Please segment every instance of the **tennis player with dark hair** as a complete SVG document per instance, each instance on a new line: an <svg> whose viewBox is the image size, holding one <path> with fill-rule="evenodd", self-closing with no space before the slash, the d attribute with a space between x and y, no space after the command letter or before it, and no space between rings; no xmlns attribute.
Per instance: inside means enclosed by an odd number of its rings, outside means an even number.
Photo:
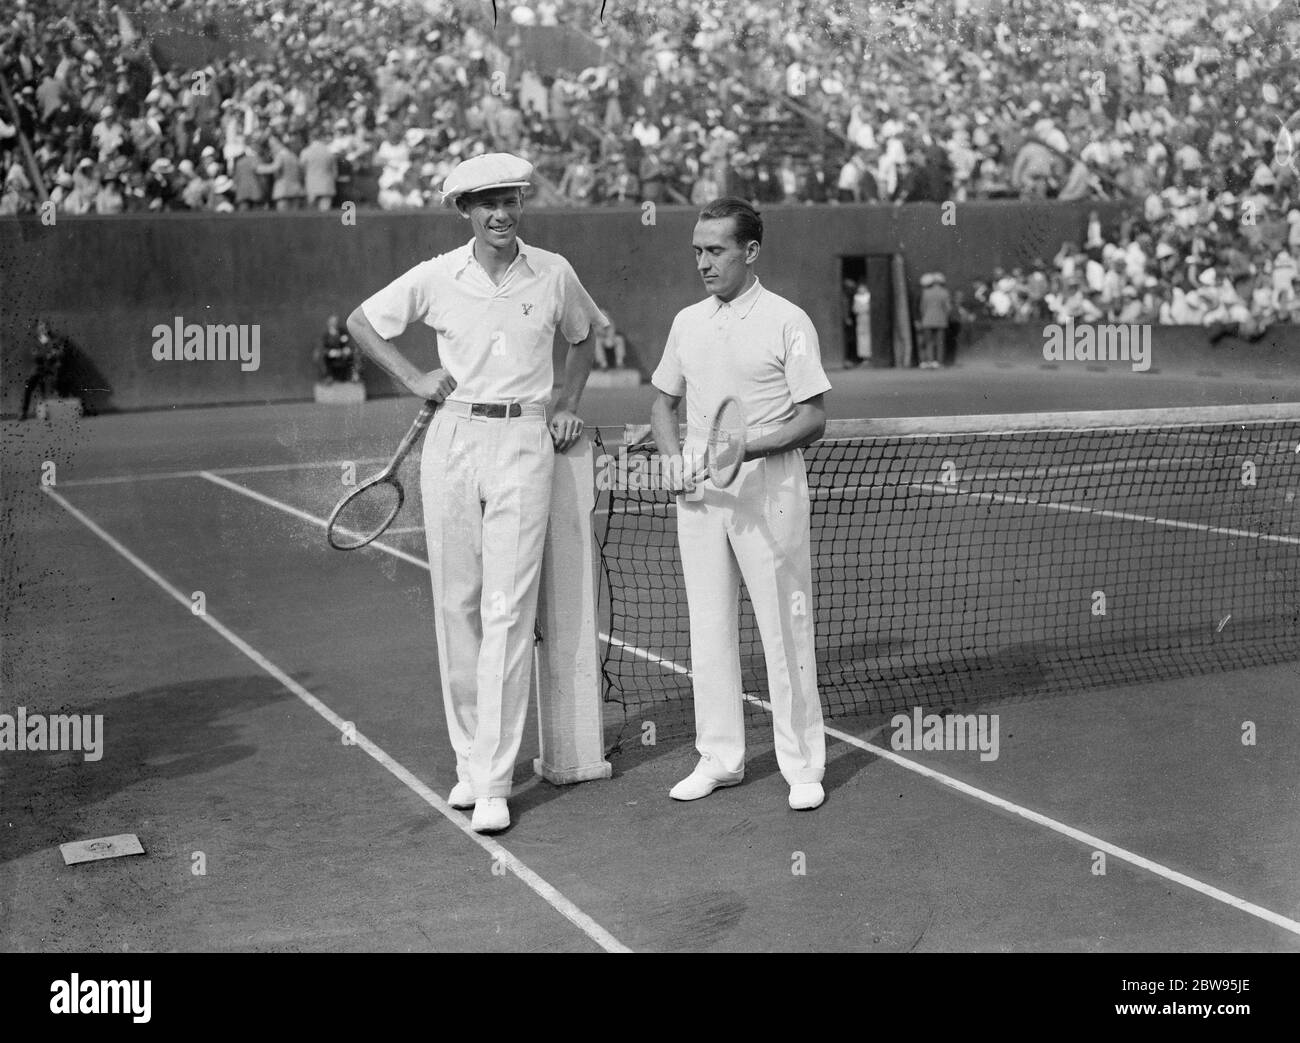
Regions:
<svg viewBox="0 0 1300 1043"><path fill-rule="evenodd" d="M762 286L754 272L763 239L762 217L743 200L723 197L702 209L692 237L696 266L710 297L677 313L652 382L659 392L652 408L652 429L670 488L683 489L683 467L671 464L683 453L678 431L678 408L684 395L687 401L686 459L702 456L707 433L724 398L738 398L746 420L746 452L738 474L725 489L705 479L697 497L677 499L678 537L689 610L698 765L670 794L676 800L694 800L744 780L745 747L737 609L739 582L743 578L754 608L766 659L778 765L790 788L789 805L798 810L816 808L824 799L825 741L815 662L808 489L801 448L821 437L825 426L824 393L830 389L813 324L803 310Z"/></svg>
<svg viewBox="0 0 1300 1043"><path fill-rule="evenodd" d="M509 827L508 796L527 711L540 564L549 514L554 454L574 445L584 428L576 412L594 357L592 332L608 323L562 256L526 244L518 236L523 187L531 180L532 164L510 154L494 153L465 160L446 177L442 193L470 223L474 236L466 245L421 263L366 300L351 314L347 325L358 345L417 396L442 403L425 436L421 480L443 698L458 780L448 799L453 808L474 808L473 829L494 833ZM421 373L391 342L416 321L437 330L440 369ZM557 327L569 343L562 390L548 424L546 416L553 385L552 340Z"/></svg>

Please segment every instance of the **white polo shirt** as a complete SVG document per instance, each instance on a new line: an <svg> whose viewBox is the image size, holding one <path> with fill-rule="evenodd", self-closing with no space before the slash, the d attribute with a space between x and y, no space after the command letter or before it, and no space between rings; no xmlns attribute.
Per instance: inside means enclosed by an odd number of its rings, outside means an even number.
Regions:
<svg viewBox="0 0 1300 1043"><path fill-rule="evenodd" d="M609 323L582 285L569 262L558 254L518 242L518 254L499 283L494 283L473 255L473 238L466 245L420 263L362 303L361 310L379 335L391 340L416 321L437 330L440 365L458 382L450 401L535 404L548 404L553 386L552 344L556 326L570 344L584 341L593 326L603 330Z"/></svg>
<svg viewBox="0 0 1300 1043"><path fill-rule="evenodd" d="M665 394L687 397L687 430L696 435L706 433L722 400L731 395L739 400L749 427L785 423L795 415L795 405L832 389L820 361L819 340L808 314L788 300L765 289L756 278L755 283L730 303L713 296L680 311L675 318L662 357L651 382Z"/></svg>

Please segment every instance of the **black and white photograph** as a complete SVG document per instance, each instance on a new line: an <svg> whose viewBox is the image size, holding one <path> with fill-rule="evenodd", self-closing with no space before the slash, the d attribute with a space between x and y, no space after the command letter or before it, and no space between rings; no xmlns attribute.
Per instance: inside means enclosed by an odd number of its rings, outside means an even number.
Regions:
<svg viewBox="0 0 1300 1043"><path fill-rule="evenodd" d="M1300 947L1300 4L1280 0L3 0L0 20L0 950L28 961L30 1010L167 1026L175 954L224 954L210 985L299 972L305 954L875 953L873 983L901 998L934 1003L934 964L980 996L1004 973L972 957L1072 956L1055 1018L1251 1020L1288 998L1253 972Z"/></svg>

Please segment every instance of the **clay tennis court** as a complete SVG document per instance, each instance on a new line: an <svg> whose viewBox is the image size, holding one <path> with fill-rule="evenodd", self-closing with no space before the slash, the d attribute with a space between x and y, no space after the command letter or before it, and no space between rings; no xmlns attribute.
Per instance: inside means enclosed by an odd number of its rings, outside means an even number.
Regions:
<svg viewBox="0 0 1300 1043"><path fill-rule="evenodd" d="M559 788L534 777L535 727L519 757L510 831L482 839L443 800L455 777L440 706L427 567L417 495L378 547L345 555L327 548L322 531L346 462L377 469L412 418L413 399L382 399L356 409L305 404L124 414L83 420L73 427L9 426L4 475L11 533L3 666L6 703L51 713L104 714L104 756L94 763L73 752L4 755L0 936L13 951L930 951L1300 951L1300 821L1296 818L1299 667L1295 661L977 703L1000 718L1000 753L893 751L886 722L865 714L831 722L826 804L814 813L791 813L762 716L755 717L746 783L690 805L673 804L666 792L695 762L689 735L671 730L647 747L613 702L605 714L612 779ZM829 406L835 418L1059 409L1082 400L1119 408L1242 402L1242 389L1229 382L1136 384L1097 374L914 372L836 374ZM135 832L146 854L68 867L58 855L61 842ZM649 411L647 390L587 393L584 414L611 431ZM1300 508L1284 500L1270 533L1300 537ZM1283 541L1272 552L1293 567L1299 548ZM1300 456L1278 487L1300 489ZM40 486L44 462L55 464L55 484Z"/></svg>

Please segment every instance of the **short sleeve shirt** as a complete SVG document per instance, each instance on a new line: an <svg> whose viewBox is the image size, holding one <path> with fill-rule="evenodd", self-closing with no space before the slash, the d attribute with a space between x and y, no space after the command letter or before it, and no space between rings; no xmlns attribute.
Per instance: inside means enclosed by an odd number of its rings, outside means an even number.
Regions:
<svg viewBox="0 0 1300 1043"><path fill-rule="evenodd" d="M662 357L651 382L665 394L687 397L687 430L697 434L706 432L723 399L736 396L749 426L785 423L795 416L795 405L832 389L822 366L817 332L806 313L788 300L767 290L758 281L728 304L714 296L680 311L674 319Z"/></svg>
<svg viewBox="0 0 1300 1043"><path fill-rule="evenodd" d="M391 340L416 321L437 330L440 365L458 382L450 401L537 404L548 404L553 386L552 344L556 328L570 344L582 342L594 327L601 330L610 324L580 282L570 263L558 254L518 242L519 252L499 283L494 283L473 255L473 242L417 265L362 303L362 312L380 336Z"/></svg>

